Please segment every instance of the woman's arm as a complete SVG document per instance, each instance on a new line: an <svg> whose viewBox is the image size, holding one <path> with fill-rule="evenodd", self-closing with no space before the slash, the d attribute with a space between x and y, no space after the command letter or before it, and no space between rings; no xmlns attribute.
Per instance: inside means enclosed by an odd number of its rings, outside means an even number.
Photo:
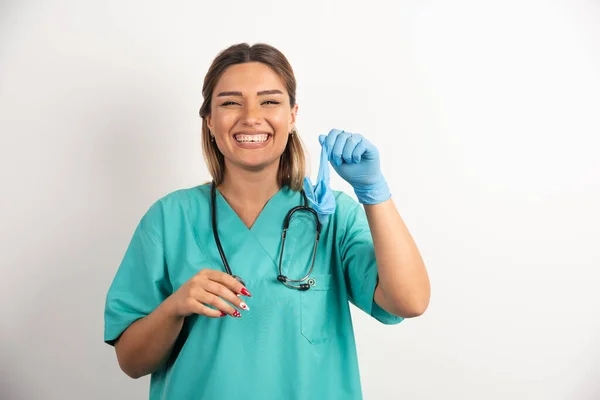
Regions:
<svg viewBox="0 0 600 400"><path fill-rule="evenodd" d="M383 309L395 315L407 318L419 316L424 313L428 306L430 298L430 285L428 276L425 266L418 249L396 208L391 198L381 203L364 206L373 239L379 278L379 282L375 291L374 300Z"/></svg>
<svg viewBox="0 0 600 400"><path fill-rule="evenodd" d="M175 292L164 300L153 312L131 324L116 342L115 346L120 367L129 377L138 378L156 371L168 358L175 342L182 329L185 317L196 314L212 318L218 318L228 315L237 318L241 317L240 313L235 307L246 310L247 306L238 295L251 296L247 289L233 277L224 272L210 269L202 269Z"/></svg>
<svg viewBox="0 0 600 400"><path fill-rule="evenodd" d="M391 193L381 171L378 149L361 135L353 134L332 128L328 135L321 135L318 139L325 149L333 167L342 178L352 185L359 201L364 206L374 244L379 281L375 291L374 298L377 305L392 314L406 318L421 315L428 306L430 294L429 280L423 261L411 236L391 199Z"/></svg>
<svg viewBox="0 0 600 400"><path fill-rule="evenodd" d="M156 371L167 359L182 328L184 318L176 315L172 308L170 298L167 298L163 303L147 316L136 321L128 328L124 332L116 342L115 347L119 364L122 370L130 377L136 379Z"/></svg>

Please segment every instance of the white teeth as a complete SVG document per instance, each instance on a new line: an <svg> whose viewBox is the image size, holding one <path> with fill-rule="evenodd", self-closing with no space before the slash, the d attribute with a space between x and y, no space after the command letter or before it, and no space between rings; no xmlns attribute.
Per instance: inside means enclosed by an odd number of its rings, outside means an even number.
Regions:
<svg viewBox="0 0 600 400"><path fill-rule="evenodd" d="M248 135L240 134L235 136L236 140L241 143L260 143L265 142L268 138L268 134L264 134Z"/></svg>

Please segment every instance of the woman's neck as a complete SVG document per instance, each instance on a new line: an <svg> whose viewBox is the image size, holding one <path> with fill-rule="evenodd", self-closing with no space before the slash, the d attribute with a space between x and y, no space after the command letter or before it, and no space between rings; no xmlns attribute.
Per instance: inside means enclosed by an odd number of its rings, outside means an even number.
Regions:
<svg viewBox="0 0 600 400"><path fill-rule="evenodd" d="M262 208L268 201L272 197L281 189L277 179L277 174L279 165L276 165L265 168L260 171L251 171L234 168L226 168L223 181L218 187L220 192L230 203L234 203L238 206L246 208Z"/></svg>

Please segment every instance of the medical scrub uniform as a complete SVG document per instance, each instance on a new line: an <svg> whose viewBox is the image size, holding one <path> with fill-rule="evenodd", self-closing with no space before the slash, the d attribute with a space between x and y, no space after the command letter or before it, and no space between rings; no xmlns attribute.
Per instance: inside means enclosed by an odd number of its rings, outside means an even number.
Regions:
<svg viewBox="0 0 600 400"><path fill-rule="evenodd" d="M213 318L196 315L188 317L168 361L151 376L150 400L219 399L272 400L362 399L356 348L349 305L349 301L384 324L400 323L401 318L388 313L375 304L373 298L377 277L374 249L365 213L361 206L345 193L335 191L336 211L323 226L312 275L316 284L307 291L290 289L277 280L283 220L290 209L303 203L303 195L284 186L268 202L249 230L217 190L216 196L218 231L223 248L233 273L243 279L253 297L242 297L251 309L238 318L229 317ZM140 221L107 295L105 313L105 342L111 344L136 320L149 314L184 283L204 268L224 271L211 228L210 183L174 192L154 203ZM282 263L283 274L292 280L304 277L310 268L316 223L312 213L294 213L287 236Z"/></svg>

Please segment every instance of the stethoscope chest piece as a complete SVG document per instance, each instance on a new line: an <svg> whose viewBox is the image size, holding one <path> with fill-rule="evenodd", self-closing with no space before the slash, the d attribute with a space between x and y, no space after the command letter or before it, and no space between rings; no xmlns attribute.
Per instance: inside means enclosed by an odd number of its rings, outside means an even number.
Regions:
<svg viewBox="0 0 600 400"><path fill-rule="evenodd" d="M308 278L305 282L301 282L307 278L303 278L302 280L292 280L283 275L278 275L277 280L283 283L286 287L297 289L301 291L306 291L315 286L317 281L313 278Z"/></svg>

